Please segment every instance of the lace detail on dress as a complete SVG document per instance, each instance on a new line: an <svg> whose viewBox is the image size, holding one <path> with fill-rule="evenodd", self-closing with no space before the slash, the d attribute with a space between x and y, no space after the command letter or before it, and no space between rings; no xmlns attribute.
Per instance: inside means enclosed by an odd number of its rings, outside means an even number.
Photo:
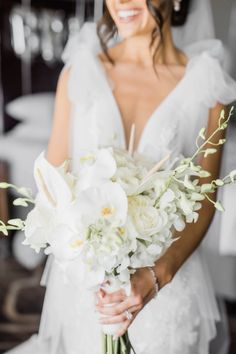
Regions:
<svg viewBox="0 0 236 354"><path fill-rule="evenodd" d="M200 274L201 270L198 263L200 259L196 252L192 257L178 273L172 282L160 291L158 297L150 302L138 316L135 323L130 329L130 338L133 339L134 346L139 354L166 354L187 354L192 353L197 354L208 353L208 343L205 339L209 336L210 320L206 314L206 309L207 303L199 302L199 296L203 296L204 280L202 284L190 280L193 275L193 270L195 267L196 275ZM149 317L153 318L152 323L146 323ZM145 331L145 340L141 332ZM139 338L135 333L140 332Z"/></svg>

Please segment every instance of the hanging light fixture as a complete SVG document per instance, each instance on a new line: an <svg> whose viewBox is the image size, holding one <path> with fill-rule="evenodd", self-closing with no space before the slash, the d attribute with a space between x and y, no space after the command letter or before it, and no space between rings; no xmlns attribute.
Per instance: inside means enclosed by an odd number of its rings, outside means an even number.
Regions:
<svg viewBox="0 0 236 354"><path fill-rule="evenodd" d="M11 40L13 49L16 55L20 57L21 60L22 94L27 94L31 93L32 89L31 70L31 65L32 53L38 51L38 45L39 47L38 39L36 33L32 30L36 24L36 16L30 11L31 7L31 0L22 0L21 5L13 8L10 14L11 36Z"/></svg>

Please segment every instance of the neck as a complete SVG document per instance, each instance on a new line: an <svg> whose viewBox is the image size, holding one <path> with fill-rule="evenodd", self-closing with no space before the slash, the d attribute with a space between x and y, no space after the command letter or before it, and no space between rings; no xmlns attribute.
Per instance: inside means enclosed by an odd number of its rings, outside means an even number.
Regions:
<svg viewBox="0 0 236 354"><path fill-rule="evenodd" d="M163 64L167 65L180 64L185 64L185 60L182 53L174 46L171 30L170 23L165 23L163 30L163 38L162 43L160 37L161 36L157 36L151 48L150 47L150 34L140 34L136 36L124 39L121 44L118 60L120 62L128 62L139 65L145 67L149 67L153 66L153 56L156 49L159 44L159 48L156 57L155 64Z"/></svg>

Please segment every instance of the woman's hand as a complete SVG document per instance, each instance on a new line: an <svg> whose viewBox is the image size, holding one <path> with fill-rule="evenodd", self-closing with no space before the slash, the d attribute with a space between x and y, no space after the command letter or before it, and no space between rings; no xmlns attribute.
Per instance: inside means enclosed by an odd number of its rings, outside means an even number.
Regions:
<svg viewBox="0 0 236 354"><path fill-rule="evenodd" d="M131 279L131 293L128 297L123 289L109 294L102 290L96 293L97 302L96 307L97 311L101 314L100 319L100 324L110 324L121 323L120 331L116 333L116 337L122 336L126 331L138 314L143 308L155 295L155 286L153 276L148 268L142 268L137 270ZM166 268L165 266L161 272L161 266L159 266L158 276L160 288L170 281L171 277L167 275ZM127 318L127 311L132 314L132 318ZM157 272L158 263L155 268Z"/></svg>

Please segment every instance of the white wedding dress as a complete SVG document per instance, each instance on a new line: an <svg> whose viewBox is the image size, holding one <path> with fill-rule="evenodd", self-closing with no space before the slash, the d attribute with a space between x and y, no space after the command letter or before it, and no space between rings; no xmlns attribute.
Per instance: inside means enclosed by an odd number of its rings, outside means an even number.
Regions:
<svg viewBox="0 0 236 354"><path fill-rule="evenodd" d="M146 305L129 329L130 338L137 354L209 354L209 342L216 336L216 322L220 320L210 279L200 246L178 272L171 283L164 287L156 298ZM138 145L138 152L150 155L158 161L168 150L187 155L192 154L195 148L195 139L201 127L206 126L209 109L219 102L226 104L232 102L236 97L236 85L221 68L219 61L222 51L221 43L216 40L208 40L193 44L184 49L189 59L185 75L174 89L156 109L147 122ZM71 67L68 89L72 105L71 124L71 153L74 163L73 167L76 171L76 161L79 151L96 147L113 145L125 148L125 136L120 113L112 91L112 85L107 78L105 71L97 56L101 51L94 23L86 23L78 35L70 41L64 53L65 67ZM50 258L42 280L47 283L47 288L39 334L34 336L30 340L8 353L10 354L101 354L101 330L94 308L93 294L83 288L83 284L65 279L59 265Z"/></svg>

